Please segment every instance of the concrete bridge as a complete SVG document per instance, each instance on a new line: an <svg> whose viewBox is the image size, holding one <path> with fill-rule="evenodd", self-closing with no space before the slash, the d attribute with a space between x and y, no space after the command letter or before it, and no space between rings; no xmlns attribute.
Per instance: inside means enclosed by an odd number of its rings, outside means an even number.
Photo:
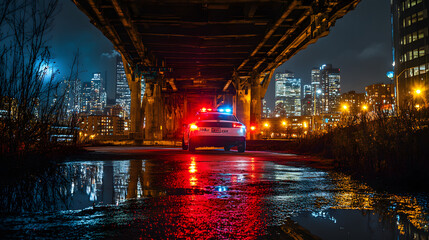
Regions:
<svg viewBox="0 0 429 240"><path fill-rule="evenodd" d="M88 16L90 20L114 45L117 51L121 53L131 93L131 136L135 139L159 140L180 135L183 124L202 106L216 107L222 105L229 105L240 120L248 126L252 124L258 125L261 118L261 100L265 94L274 70L298 52L327 34L337 20L356 7L360 0L196 0L74 0L75 4ZM142 76L145 80L146 88L143 98L141 98Z"/></svg>

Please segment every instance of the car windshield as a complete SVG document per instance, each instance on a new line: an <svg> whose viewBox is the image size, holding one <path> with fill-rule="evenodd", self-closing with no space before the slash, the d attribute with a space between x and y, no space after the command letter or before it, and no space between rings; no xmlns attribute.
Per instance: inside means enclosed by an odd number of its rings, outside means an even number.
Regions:
<svg viewBox="0 0 429 240"><path fill-rule="evenodd" d="M236 117L234 115L226 114L211 114L203 113L198 115L198 120L220 120L233 121L237 121Z"/></svg>

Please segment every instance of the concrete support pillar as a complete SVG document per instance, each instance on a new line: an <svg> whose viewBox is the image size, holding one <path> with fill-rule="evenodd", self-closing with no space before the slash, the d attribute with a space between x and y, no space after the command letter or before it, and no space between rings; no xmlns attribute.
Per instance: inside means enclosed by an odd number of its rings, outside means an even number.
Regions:
<svg viewBox="0 0 429 240"><path fill-rule="evenodd" d="M250 139L254 140L257 139L257 132L251 132L250 130L250 126L253 125L257 127L260 126L261 119L262 115L262 111L261 90L261 85L256 82L256 84L252 84L251 93L251 98L250 119L250 123L247 127L248 132L250 132Z"/></svg>
<svg viewBox="0 0 429 240"><path fill-rule="evenodd" d="M162 140L163 136L163 125L165 131L164 116L164 107L163 100L161 96L161 88L160 84L154 83L147 83L145 93L145 115L146 119L145 134L145 139L150 140Z"/></svg>
<svg viewBox="0 0 429 240"><path fill-rule="evenodd" d="M251 95L251 91L250 86L246 86L243 90L237 90L237 93L235 101L235 113L240 122L244 123L246 125L247 129L250 129L250 121ZM249 136L249 131L247 131L247 132Z"/></svg>
<svg viewBox="0 0 429 240"><path fill-rule="evenodd" d="M141 98L141 76L135 74L134 69L128 63L126 59L122 55L122 59L127 80L131 94L130 118L130 138L135 139L142 139L143 118Z"/></svg>
<svg viewBox="0 0 429 240"><path fill-rule="evenodd" d="M134 74L132 74L132 78L133 78L129 83L129 84L131 95L130 119L131 121L131 132L132 138L141 138L143 125L142 118L141 92L141 79L139 78L135 78Z"/></svg>

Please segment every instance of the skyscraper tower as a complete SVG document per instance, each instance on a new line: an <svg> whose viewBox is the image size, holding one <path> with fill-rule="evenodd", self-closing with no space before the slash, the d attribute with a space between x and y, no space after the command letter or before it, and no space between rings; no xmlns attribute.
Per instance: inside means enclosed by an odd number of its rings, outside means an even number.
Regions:
<svg viewBox="0 0 429 240"><path fill-rule="evenodd" d="M321 95L320 104L321 114L329 114L338 113L340 110L340 68L333 68L331 64L325 64L320 67L320 83Z"/></svg>
<svg viewBox="0 0 429 240"><path fill-rule="evenodd" d="M395 78L394 76L396 91L396 102L399 109L408 103L412 101L419 103L428 98L429 92L424 89L429 89L429 38L428 34L429 22L428 14L429 2L426 0L391 0L392 18L393 42L393 55Z"/></svg>
<svg viewBox="0 0 429 240"><path fill-rule="evenodd" d="M311 72L311 86L312 96L313 108L312 115L317 116L315 115L320 115L322 110L321 109L321 104L322 90L320 86L321 79L320 78L320 68L313 68Z"/></svg>
<svg viewBox="0 0 429 240"><path fill-rule="evenodd" d="M81 112L84 112L89 113L91 106L92 101L91 100L91 83L89 82L84 82L82 85L82 95L81 108Z"/></svg>
<svg viewBox="0 0 429 240"><path fill-rule="evenodd" d="M66 82L68 88L67 89L67 112L69 115L74 113L76 114L81 112L82 111L81 106L82 108L82 84L80 80L81 79L76 78L74 79Z"/></svg>
<svg viewBox="0 0 429 240"><path fill-rule="evenodd" d="M91 80L91 96L90 104L91 108L89 109L90 113L101 113L104 107L106 106L107 96L104 86L103 80L101 77L101 73L94 73L94 75L92 79Z"/></svg>
<svg viewBox="0 0 429 240"><path fill-rule="evenodd" d="M275 75L275 117L286 116L286 117L293 116L301 116L301 78L294 78L294 73L285 71L285 73L279 73Z"/></svg>
<svg viewBox="0 0 429 240"><path fill-rule="evenodd" d="M125 72L122 60L119 56L116 59L116 104L121 106L124 111L125 111L127 117L130 113L131 99L130 92Z"/></svg>

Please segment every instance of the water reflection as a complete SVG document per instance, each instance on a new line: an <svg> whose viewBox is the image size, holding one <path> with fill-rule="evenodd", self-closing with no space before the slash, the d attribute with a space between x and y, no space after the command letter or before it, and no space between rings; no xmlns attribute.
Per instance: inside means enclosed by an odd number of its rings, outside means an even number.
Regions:
<svg viewBox="0 0 429 240"><path fill-rule="evenodd" d="M406 239L428 239L429 208L427 204L428 197L402 196L384 193L377 193L367 186L353 181L346 175L303 167L285 165L278 162L244 156L229 156L225 160L213 155L195 154L176 159L71 162L60 165L55 170L34 178L36 185L28 185L33 187L42 182L49 185L54 198L63 201L43 202L41 198L31 198L34 203L52 204L51 210L60 209L74 209L80 211L52 212L59 223L50 228L62 228L87 223L87 236L121 237L125 235L130 237L141 236L157 238L241 238L263 236L267 238L300 234L312 238L316 235L326 239L363 239L368 237ZM24 196L15 185L15 189L2 187L2 203L6 203L5 196ZM25 221L34 222L32 228L38 229L37 221L44 222L43 217L35 218L30 215ZM17 226L24 220L16 218L8 222L9 226ZM306 229L295 228L289 217ZM43 226L49 225L46 219Z"/></svg>

